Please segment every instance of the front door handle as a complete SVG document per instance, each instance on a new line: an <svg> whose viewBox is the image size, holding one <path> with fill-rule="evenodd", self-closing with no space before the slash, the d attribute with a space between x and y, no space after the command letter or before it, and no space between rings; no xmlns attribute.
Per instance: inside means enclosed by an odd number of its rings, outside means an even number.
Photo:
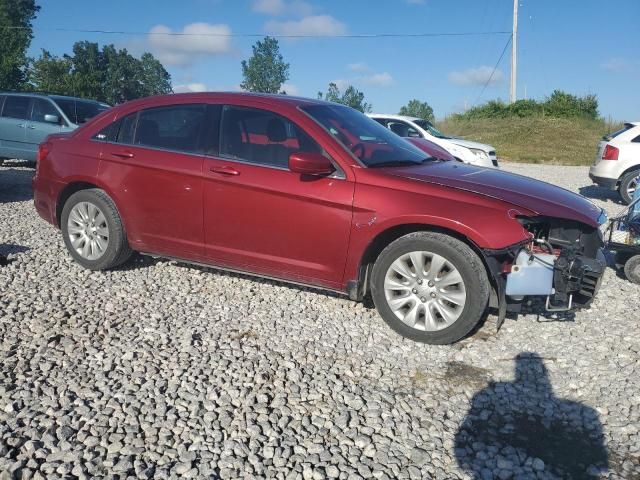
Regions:
<svg viewBox="0 0 640 480"><path fill-rule="evenodd" d="M240 172L231 167L227 166L213 166L209 168L211 172L229 176L235 176L240 174Z"/></svg>
<svg viewBox="0 0 640 480"><path fill-rule="evenodd" d="M112 155L117 157L124 158L132 158L135 156L132 152L126 151L122 152L111 152Z"/></svg>
<svg viewBox="0 0 640 480"><path fill-rule="evenodd" d="M26 126L24 123L22 124L17 124L17 127L20 128L25 128Z"/></svg>

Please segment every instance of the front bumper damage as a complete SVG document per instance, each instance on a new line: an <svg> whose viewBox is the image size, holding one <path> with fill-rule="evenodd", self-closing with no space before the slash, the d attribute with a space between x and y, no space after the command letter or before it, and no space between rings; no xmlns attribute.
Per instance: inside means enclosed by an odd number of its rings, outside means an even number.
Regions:
<svg viewBox="0 0 640 480"><path fill-rule="evenodd" d="M599 229L574 221L554 218L537 217L519 219L531 235L531 239L502 250L484 250L485 259L493 276L497 299L499 329L508 312L519 313L524 305L540 304L548 312L567 311L587 307L591 304L599 289L606 266L603 237Z"/></svg>

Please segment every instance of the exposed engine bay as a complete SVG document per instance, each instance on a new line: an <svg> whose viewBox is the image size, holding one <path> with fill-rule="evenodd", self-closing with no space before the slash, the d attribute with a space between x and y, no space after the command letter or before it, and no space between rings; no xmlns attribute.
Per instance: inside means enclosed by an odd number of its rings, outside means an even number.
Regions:
<svg viewBox="0 0 640 480"><path fill-rule="evenodd" d="M492 264L499 267L499 275L503 282L502 300L509 311L518 311L523 302L536 297L543 300L547 311L564 311L587 306L591 303L599 287L606 265L603 249L604 244L602 234L599 229L573 220L544 217L520 217L519 221L531 235L530 241L522 243L509 249L503 253L494 252Z"/></svg>

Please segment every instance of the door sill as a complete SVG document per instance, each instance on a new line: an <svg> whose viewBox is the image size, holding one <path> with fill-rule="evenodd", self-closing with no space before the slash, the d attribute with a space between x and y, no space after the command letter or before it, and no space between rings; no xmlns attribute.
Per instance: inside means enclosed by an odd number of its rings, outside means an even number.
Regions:
<svg viewBox="0 0 640 480"><path fill-rule="evenodd" d="M151 257L157 259L164 259L177 262L206 268L220 270L226 272L240 274L299 286L321 291L334 293L344 297L348 297L348 292L319 285L296 281L281 277L266 275L252 271L233 268L218 264L212 263L206 263L172 256L143 252L137 252L142 255Z"/></svg>

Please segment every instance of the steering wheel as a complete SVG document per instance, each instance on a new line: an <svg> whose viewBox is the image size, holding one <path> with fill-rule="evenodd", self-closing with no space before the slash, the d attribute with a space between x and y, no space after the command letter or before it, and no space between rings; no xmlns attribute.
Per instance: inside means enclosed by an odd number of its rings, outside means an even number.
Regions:
<svg viewBox="0 0 640 480"><path fill-rule="evenodd" d="M365 147L363 143L357 143L350 147L351 152L357 157L360 159L363 159L365 155Z"/></svg>

